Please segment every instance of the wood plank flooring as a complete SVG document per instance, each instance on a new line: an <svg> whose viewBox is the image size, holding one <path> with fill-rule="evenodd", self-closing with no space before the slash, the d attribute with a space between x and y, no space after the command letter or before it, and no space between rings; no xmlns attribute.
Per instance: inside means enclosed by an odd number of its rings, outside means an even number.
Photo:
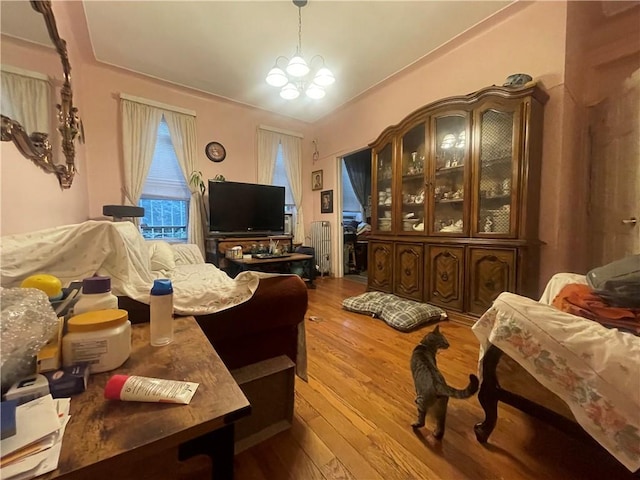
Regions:
<svg viewBox="0 0 640 480"><path fill-rule="evenodd" d="M626 479L634 478L618 463L600 448L569 436L509 406L500 405L498 424L486 445L477 443L472 426L484 417L476 396L466 400L450 399L445 436L442 441L435 440L430 433L434 423L428 419L426 428L415 434L410 426L415 416L414 389L408 362L412 349L432 325L408 334L395 331L379 320L345 311L340 306L344 298L364 292L367 286L343 279L324 278L317 281L317 290L309 290L309 307L306 318L309 381L305 382L296 377L295 413L292 428L235 456L236 480L330 480L525 479L565 480ZM439 365L450 386L461 388L467 384L469 374L477 371L478 343L470 328L447 321L439 325L452 346L438 356Z"/></svg>

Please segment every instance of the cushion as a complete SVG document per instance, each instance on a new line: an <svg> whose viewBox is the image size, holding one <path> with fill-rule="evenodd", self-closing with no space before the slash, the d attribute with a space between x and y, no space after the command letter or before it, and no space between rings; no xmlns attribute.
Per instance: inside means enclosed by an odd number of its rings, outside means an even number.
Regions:
<svg viewBox="0 0 640 480"><path fill-rule="evenodd" d="M436 306L426 303L400 299L397 297L393 300L386 299L380 317L387 324L396 329L404 332L412 330L424 324L443 320L447 318L446 312L442 309Z"/></svg>
<svg viewBox="0 0 640 480"><path fill-rule="evenodd" d="M176 243L171 245L174 253L175 265L179 265L198 264L205 263L202 253L197 245L191 244Z"/></svg>
<svg viewBox="0 0 640 480"><path fill-rule="evenodd" d="M382 311L385 299L390 295L380 292L373 291L371 292L366 292L362 294L344 299L342 305L347 310L373 316L378 317Z"/></svg>
<svg viewBox="0 0 640 480"><path fill-rule="evenodd" d="M437 306L410 300L406 300L392 294L372 291L344 299L342 305L347 310L365 314L380 318L393 328L402 331L409 331L427 323L438 321L448 318L446 312Z"/></svg>
<svg viewBox="0 0 640 480"><path fill-rule="evenodd" d="M160 240L147 241L151 266L151 270L154 271L168 272L175 269L176 263L174 257L174 252L170 245L167 242Z"/></svg>

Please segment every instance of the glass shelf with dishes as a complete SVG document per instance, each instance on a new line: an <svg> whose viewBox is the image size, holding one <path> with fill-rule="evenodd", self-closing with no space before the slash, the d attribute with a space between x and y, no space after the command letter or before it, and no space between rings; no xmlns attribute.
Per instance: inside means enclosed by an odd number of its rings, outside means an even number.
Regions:
<svg viewBox="0 0 640 480"><path fill-rule="evenodd" d="M400 227L402 232L422 232L424 228L424 213L426 195L425 182L425 146L426 122L420 122L402 135L401 171L402 175L402 195L401 222Z"/></svg>
<svg viewBox="0 0 640 480"><path fill-rule="evenodd" d="M375 204L373 224L374 230L386 232L391 231L392 224L393 200L392 192L393 174L392 151L392 144L388 143L378 151L374 151L374 155L376 178L375 189L377 197Z"/></svg>
<svg viewBox="0 0 640 480"><path fill-rule="evenodd" d="M432 125L435 133L435 158L433 186L433 199L432 234L459 235L465 232L465 204L466 200L465 193L466 176L469 154L468 139L468 115L463 113L435 117Z"/></svg>
<svg viewBox="0 0 640 480"><path fill-rule="evenodd" d="M514 138L514 112L488 109L480 117L480 143L479 196L477 222L476 229L483 234L509 234L511 230L512 191L511 186L512 181Z"/></svg>

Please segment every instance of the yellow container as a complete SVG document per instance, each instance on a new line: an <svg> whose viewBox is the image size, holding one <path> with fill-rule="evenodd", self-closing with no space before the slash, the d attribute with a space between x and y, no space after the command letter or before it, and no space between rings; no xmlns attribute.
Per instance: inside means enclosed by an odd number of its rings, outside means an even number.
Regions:
<svg viewBox="0 0 640 480"><path fill-rule="evenodd" d="M119 367L129 358L131 350L131 324L128 318L128 311L119 309L108 309L104 310L92 311L73 316L67 323L67 333L63 338L63 365L68 366L76 363L85 362L89 363L91 373L105 372Z"/></svg>

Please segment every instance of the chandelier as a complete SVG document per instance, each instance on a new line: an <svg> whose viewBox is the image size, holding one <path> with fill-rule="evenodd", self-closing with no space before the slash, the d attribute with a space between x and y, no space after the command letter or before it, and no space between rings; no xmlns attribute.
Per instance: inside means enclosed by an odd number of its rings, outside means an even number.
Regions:
<svg viewBox="0 0 640 480"><path fill-rule="evenodd" d="M325 87L334 83L335 79L334 75L325 65L324 58L317 54L307 63L302 55L301 40L301 8L307 4L307 0L293 0L294 5L298 7L298 43L295 55L290 59L283 56L278 56L273 67L269 72L266 78L267 83L275 87L281 87L280 96L285 99L290 100L296 99L303 92L311 99L321 99L326 95ZM287 64L283 69L278 63L282 65Z"/></svg>

